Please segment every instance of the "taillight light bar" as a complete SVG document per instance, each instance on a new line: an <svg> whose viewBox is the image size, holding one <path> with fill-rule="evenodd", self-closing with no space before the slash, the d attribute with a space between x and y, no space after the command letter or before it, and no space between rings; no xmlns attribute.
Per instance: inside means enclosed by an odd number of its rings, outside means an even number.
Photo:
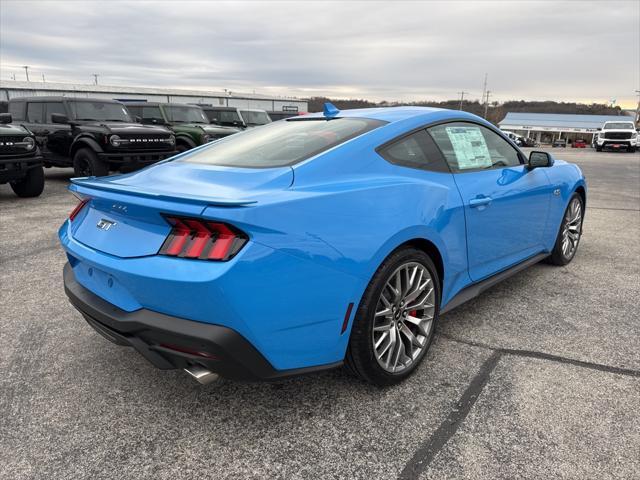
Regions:
<svg viewBox="0 0 640 480"><path fill-rule="evenodd" d="M69 216L69 221L73 221L76 217L90 200L90 199L91 198L87 197L85 198L80 200L80 201L76 206L70 213Z"/></svg>
<svg viewBox="0 0 640 480"><path fill-rule="evenodd" d="M165 220L173 227L160 249L159 254L184 258L219 261L225 261L231 259L244 245L248 239L246 234L227 224L208 220L171 216L166 215Z"/></svg>

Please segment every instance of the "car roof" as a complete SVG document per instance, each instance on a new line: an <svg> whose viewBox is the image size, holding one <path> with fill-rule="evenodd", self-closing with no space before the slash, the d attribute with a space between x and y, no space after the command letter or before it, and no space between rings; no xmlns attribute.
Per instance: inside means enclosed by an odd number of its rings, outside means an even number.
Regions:
<svg viewBox="0 0 640 480"><path fill-rule="evenodd" d="M207 108L194 104L177 103L169 102L146 102L124 102L125 106L127 105L134 106L160 106L158 105L167 106L183 106L199 108Z"/></svg>
<svg viewBox="0 0 640 480"><path fill-rule="evenodd" d="M210 109L224 111L235 111L239 109L237 107L227 106L221 106L201 105L196 105L203 109Z"/></svg>
<svg viewBox="0 0 640 480"><path fill-rule="evenodd" d="M433 121L445 121L449 119L464 120L470 120L485 124L489 123L480 117L470 113L458 110L452 110L428 107L410 106L401 106L397 107L385 107L341 110L334 118L365 118L379 120L391 123L414 119L426 123ZM307 118L322 118L324 113L318 112L295 117L296 120Z"/></svg>
<svg viewBox="0 0 640 480"><path fill-rule="evenodd" d="M27 101L31 102L36 101L46 102L61 101L81 101L94 102L96 101L108 103L115 103L119 104L123 103L116 100L87 97L80 97L58 96L32 96L28 97L11 98L10 101Z"/></svg>

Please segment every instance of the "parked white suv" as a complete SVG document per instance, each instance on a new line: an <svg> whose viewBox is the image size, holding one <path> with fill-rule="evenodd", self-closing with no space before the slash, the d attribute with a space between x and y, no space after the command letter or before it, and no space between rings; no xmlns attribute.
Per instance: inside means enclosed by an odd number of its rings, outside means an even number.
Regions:
<svg viewBox="0 0 640 480"><path fill-rule="evenodd" d="M604 123L602 130L598 133L596 145L596 150L599 151L607 147L618 149L626 148L629 152L635 152L638 144L638 134L633 121L609 121Z"/></svg>
<svg viewBox="0 0 640 480"><path fill-rule="evenodd" d="M513 140L514 143L519 146L523 146L524 144L523 137L520 136L510 131L504 130L502 130L503 133Z"/></svg>

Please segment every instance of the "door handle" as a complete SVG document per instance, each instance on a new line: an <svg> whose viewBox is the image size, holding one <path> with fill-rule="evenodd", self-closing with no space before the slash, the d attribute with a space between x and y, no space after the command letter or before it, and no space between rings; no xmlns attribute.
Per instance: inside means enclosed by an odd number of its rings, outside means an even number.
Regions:
<svg viewBox="0 0 640 480"><path fill-rule="evenodd" d="M479 198L475 198L470 200L469 203L470 207L474 208L487 205L491 203L493 198L489 197L481 197Z"/></svg>

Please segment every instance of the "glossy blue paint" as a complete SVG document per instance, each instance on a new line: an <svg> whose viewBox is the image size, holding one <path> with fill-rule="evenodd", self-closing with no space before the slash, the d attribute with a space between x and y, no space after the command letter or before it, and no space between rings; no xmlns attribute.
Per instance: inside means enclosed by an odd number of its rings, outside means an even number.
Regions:
<svg viewBox="0 0 640 480"><path fill-rule="evenodd" d="M127 312L143 308L179 317L231 327L243 335L279 370L334 363L344 358L355 307L344 335L341 328L348 303L359 304L365 288L381 262L398 246L419 239L431 242L441 255L443 267L442 304L448 303L462 288L538 253L551 250L570 194L585 183L579 168L557 159L552 167L529 170L524 166L455 174L418 170L387 163L375 149L400 135L426 125L454 120L478 122L497 131L483 120L463 112L414 107L340 111L338 117L372 117L389 123L291 167L256 169L218 167L182 162L191 152L131 174L117 176L74 180L71 190L92 200L74 221L63 224L58 234L79 283ZM250 238L244 248L229 262L209 262L156 255L170 228L160 213L184 215L227 222L244 231ZM105 231L95 227L103 217L116 225Z"/></svg>

